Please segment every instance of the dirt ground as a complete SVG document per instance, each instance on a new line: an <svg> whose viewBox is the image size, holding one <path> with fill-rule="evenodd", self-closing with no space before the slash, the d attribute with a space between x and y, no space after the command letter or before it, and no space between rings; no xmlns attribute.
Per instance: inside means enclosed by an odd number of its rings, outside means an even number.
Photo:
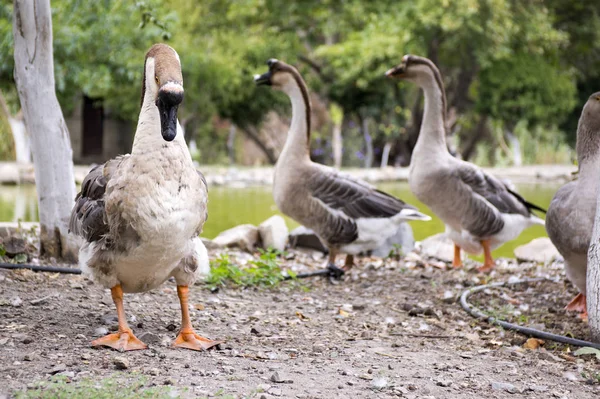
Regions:
<svg viewBox="0 0 600 399"><path fill-rule="evenodd" d="M413 254L403 261L364 258L338 285L319 277L280 285L274 288L222 288L213 293L200 283L191 289L192 319L199 334L226 341L219 349L201 353L168 347L179 329L180 312L174 283L168 282L154 292L125 295L125 309L136 335L150 346L148 350L122 353L107 349L92 349L88 343L98 335L116 329L116 314L109 292L79 276L35 273L27 271L0 271L0 397L26 391L58 374L71 384L90 378L98 382L108 377L124 382L144 375L147 386L170 386L170 397L265 398L506 398L600 398L600 362L591 356L575 357L572 352L577 349L547 342L537 349L522 348L527 338L472 319L455 300L463 289L491 281L506 281L512 276L548 276L556 281L482 292L470 299L485 311L521 324L588 339L586 325L575 316L561 310L576 293L564 279L562 265L537 266L501 260L492 275L477 274L474 262L467 262L465 269L453 270L438 261L425 261ZM287 259L285 266L300 271L321 266L324 261L318 254L299 252Z"/></svg>

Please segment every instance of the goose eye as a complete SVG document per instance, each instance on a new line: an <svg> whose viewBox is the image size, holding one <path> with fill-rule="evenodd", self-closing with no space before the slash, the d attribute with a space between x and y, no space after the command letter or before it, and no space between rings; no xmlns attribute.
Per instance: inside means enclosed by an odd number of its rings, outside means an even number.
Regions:
<svg viewBox="0 0 600 399"><path fill-rule="evenodd" d="M155 81L157 85L161 85L159 84L159 80L158 76L155 76Z"/></svg>

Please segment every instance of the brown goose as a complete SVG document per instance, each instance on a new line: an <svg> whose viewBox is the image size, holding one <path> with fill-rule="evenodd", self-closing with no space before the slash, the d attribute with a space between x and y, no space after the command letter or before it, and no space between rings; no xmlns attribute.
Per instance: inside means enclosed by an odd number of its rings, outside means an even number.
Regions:
<svg viewBox="0 0 600 399"><path fill-rule="evenodd" d="M85 178L71 215L70 230L85 240L79 255L80 266L89 277L110 290L117 309L119 332L93 341L92 346L105 345L121 351L143 349L147 346L136 338L127 323L123 306L123 292L143 292L157 287L171 277L175 277L181 308L182 326L174 346L197 350L207 349L219 343L199 336L192 328L188 305L188 286L194 283L198 277L210 273L207 252L198 236L207 217L207 187L203 176L196 171L177 120L177 109L184 95L181 67L179 57L175 50L164 44L156 44L147 52L145 61L141 109L131 154L118 157L94 168Z"/></svg>
<svg viewBox="0 0 600 399"><path fill-rule="evenodd" d="M421 213L414 207L390 195L376 189L364 182L342 174L332 168L312 162L309 155L310 135L310 104L306 85L298 71L292 66L275 59L270 59L267 63L270 71L254 77L257 85L269 85L288 94L292 104L292 121L285 145L276 164L273 188L274 199L281 212L313 230L330 250L328 267L333 275L338 277L344 272L335 266L335 258L338 253L347 253L345 268L350 268L353 263L353 255L377 248L383 244L387 238L396 233L400 224L407 220L430 220L430 217Z"/></svg>
<svg viewBox="0 0 600 399"><path fill-rule="evenodd" d="M567 276L578 289L580 293L567 305L566 309L581 312L580 318L587 319L586 292L587 254L591 239L596 209L599 182L600 160L600 91L590 96L584 107L578 124L576 149L578 158L579 171L577 180L568 183L560 188L553 198L549 207L546 222L546 229L550 238L565 260L565 267Z"/></svg>
<svg viewBox="0 0 600 399"><path fill-rule="evenodd" d="M485 172L475 165L455 158L448 152L445 139L446 97L441 75L435 64L426 58L405 54L401 64L386 72L386 76L403 79L419 85L424 92L425 105L422 125L410 164L409 179L410 188L417 198L429 207L446 224L446 232L456 245L453 266L462 267L461 248L468 252L477 254L484 251L485 261L479 271L490 271L495 263L491 255L492 249L518 237L523 229L535 224L544 224L543 220L532 214L532 210L546 211L541 208L526 201L505 184Z"/></svg>

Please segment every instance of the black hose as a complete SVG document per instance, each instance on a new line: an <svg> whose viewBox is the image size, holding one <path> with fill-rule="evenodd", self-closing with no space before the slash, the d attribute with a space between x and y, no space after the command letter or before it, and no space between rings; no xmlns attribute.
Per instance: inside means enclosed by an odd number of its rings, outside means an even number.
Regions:
<svg viewBox="0 0 600 399"><path fill-rule="evenodd" d="M0 262L0 268L9 269L26 269L38 272L49 272L53 273L74 274L82 274L81 270L76 268L55 267L47 266L41 266L29 264L20 264L4 263Z"/></svg>
<svg viewBox="0 0 600 399"><path fill-rule="evenodd" d="M460 301L462 308L475 318L484 320L491 324L498 325L505 329L515 331L533 337L558 342L569 345L584 347L590 347L600 349L600 344L572 338L560 335L550 333L539 330L510 323L485 314L474 306L467 302L468 297L473 294L489 288L496 288L511 285L544 281L553 281L546 278L535 278L533 279L524 279L509 283L505 282L499 282L473 287L465 291L461 294Z"/></svg>

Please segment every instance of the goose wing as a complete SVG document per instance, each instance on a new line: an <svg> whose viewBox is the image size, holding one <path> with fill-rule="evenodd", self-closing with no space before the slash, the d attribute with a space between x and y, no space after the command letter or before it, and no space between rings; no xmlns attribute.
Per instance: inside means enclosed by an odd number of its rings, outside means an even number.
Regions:
<svg viewBox="0 0 600 399"><path fill-rule="evenodd" d="M533 209L545 212L542 208L528 202L502 182L471 164L463 162L455 170L456 176L462 185L469 193L469 207L470 211L463 221L464 227L476 237L485 237L498 233L505 225L501 214L518 214L529 218Z"/></svg>
<svg viewBox="0 0 600 399"><path fill-rule="evenodd" d="M100 240L103 236L109 232L109 228L106 217L104 197L108 183L122 162L126 161L130 155L125 155L116 158L105 163L94 167L83 180L81 191L77 195L75 199L75 205L71 214L69 226L69 231L76 235L81 236L89 242Z"/></svg>
<svg viewBox="0 0 600 399"><path fill-rule="evenodd" d="M379 190L363 182L338 173L316 173L310 181L309 189L312 197L320 201L333 211L337 213L342 213L347 217L354 219L363 218L389 218L402 213L409 219L429 219L429 217L418 212L417 208L397 198Z"/></svg>

